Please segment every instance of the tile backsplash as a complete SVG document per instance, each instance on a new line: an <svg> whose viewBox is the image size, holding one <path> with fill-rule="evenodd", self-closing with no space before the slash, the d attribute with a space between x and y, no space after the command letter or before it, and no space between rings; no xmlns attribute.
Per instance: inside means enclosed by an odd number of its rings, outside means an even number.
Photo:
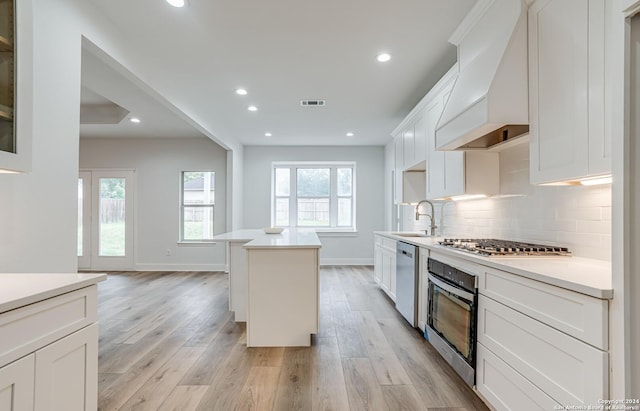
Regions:
<svg viewBox="0 0 640 411"><path fill-rule="evenodd" d="M500 153L500 197L456 202L434 202L438 236L465 238L497 238L562 245L568 247L575 256L605 260L611 260L611 186L535 186L529 184L529 169L528 144L521 144ZM407 231L426 230L429 225L429 218L424 216L415 222L415 206L401 206L402 229Z"/></svg>

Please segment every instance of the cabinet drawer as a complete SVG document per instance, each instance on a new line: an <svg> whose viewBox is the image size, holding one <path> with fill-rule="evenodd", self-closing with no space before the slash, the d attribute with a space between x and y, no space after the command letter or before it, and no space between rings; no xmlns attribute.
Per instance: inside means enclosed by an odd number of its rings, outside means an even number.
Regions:
<svg viewBox="0 0 640 411"><path fill-rule="evenodd" d="M477 344L476 390L497 410L532 411L547 411L561 408L560 404L547 395L486 348L481 344Z"/></svg>
<svg viewBox="0 0 640 411"><path fill-rule="evenodd" d="M557 330L488 298L481 295L479 299L478 314L478 341L548 395L563 405L588 404L598 404L598 400L608 399L608 354Z"/></svg>
<svg viewBox="0 0 640 411"><path fill-rule="evenodd" d="M97 321L97 286L94 285L4 313L0 317L0 366L15 360L92 323Z"/></svg>
<svg viewBox="0 0 640 411"><path fill-rule="evenodd" d="M382 240L382 246L395 252L396 248L396 240L385 237L383 237Z"/></svg>
<svg viewBox="0 0 640 411"><path fill-rule="evenodd" d="M603 350L608 350L608 301L599 299L499 270L485 267L479 278L479 292L514 309Z"/></svg>

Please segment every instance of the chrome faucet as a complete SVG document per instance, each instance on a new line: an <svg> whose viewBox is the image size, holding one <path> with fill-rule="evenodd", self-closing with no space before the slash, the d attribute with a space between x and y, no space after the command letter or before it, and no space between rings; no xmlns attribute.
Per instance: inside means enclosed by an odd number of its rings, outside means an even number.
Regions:
<svg viewBox="0 0 640 411"><path fill-rule="evenodd" d="M422 200L416 204L416 212L415 217L416 221L418 221L421 215L425 215L429 216L430 220L430 234L431 236L435 236L435 234L437 226L435 225L435 221L434 208L433 203L428 200ZM431 214L428 214L420 213L420 206L424 203L426 203L430 205L431 210Z"/></svg>

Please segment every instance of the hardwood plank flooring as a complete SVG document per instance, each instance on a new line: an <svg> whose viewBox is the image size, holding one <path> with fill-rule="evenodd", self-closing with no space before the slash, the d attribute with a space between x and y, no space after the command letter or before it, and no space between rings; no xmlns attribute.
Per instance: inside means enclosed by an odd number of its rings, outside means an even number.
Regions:
<svg viewBox="0 0 640 411"><path fill-rule="evenodd" d="M247 348L245 323L235 323L228 309L228 276L219 272L110 272L108 280L99 284L99 410L179 410L183 411L272 410L397 410L460 411L487 410L486 406L462 381L419 333L408 325L395 309L392 302L373 282L372 267L322 267L321 272L320 333L312 338L312 347Z"/></svg>

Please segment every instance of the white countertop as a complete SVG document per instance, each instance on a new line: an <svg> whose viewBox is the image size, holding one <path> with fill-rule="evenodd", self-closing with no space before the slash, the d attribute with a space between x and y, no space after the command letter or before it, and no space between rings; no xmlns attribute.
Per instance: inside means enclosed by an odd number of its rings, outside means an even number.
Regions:
<svg viewBox="0 0 640 411"><path fill-rule="evenodd" d="M245 248L321 248L321 243L317 235L313 229L286 229L280 234L267 234L261 229L250 229L246 230L238 230L217 235L213 237L213 241L234 242L243 242Z"/></svg>
<svg viewBox="0 0 640 411"><path fill-rule="evenodd" d="M374 233L412 244L486 266L505 271L528 278L571 290L602 299L609 299L613 298L611 267L610 262L599 260L576 257L485 257L453 249L439 245L438 241L443 239L436 237L406 237L395 235L391 232L379 232Z"/></svg>
<svg viewBox="0 0 640 411"><path fill-rule="evenodd" d="M16 274L10 273L0 273L0 313L1 313L59 295L95 284L102 281L106 280L107 274L97 274L25 273Z"/></svg>

